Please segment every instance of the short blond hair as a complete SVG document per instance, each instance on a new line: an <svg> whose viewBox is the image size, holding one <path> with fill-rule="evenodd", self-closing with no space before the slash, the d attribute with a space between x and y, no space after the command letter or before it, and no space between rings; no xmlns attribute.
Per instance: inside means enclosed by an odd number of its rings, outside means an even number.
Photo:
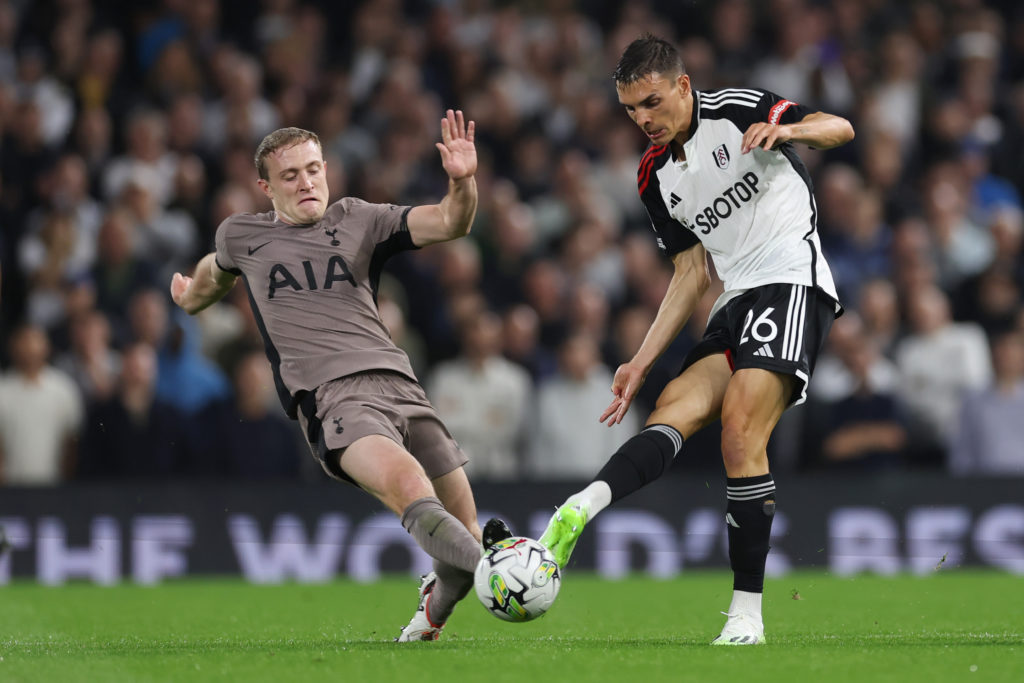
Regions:
<svg viewBox="0 0 1024 683"><path fill-rule="evenodd" d="M259 177L264 180L269 180L266 164L266 157L279 149L293 146L311 140L315 142L318 148L322 148L319 138L314 132L295 127L286 127L274 131L264 137L256 151L254 160Z"/></svg>

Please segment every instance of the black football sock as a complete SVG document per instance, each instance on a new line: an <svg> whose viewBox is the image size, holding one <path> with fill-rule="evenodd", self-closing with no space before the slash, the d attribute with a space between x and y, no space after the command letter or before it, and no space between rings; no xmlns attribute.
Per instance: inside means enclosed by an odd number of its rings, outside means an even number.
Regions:
<svg viewBox="0 0 1024 683"><path fill-rule="evenodd" d="M432 624L441 625L447 621L458 602L468 594L473 584L473 574L459 569L446 563L435 560L433 566L438 579L428 603L428 619Z"/></svg>
<svg viewBox="0 0 1024 683"><path fill-rule="evenodd" d="M595 478L608 484L612 494L612 503L639 489L663 475L669 468L673 459L681 449L684 441L682 435L672 426L661 424L655 424L647 427L624 443L610 458Z"/></svg>
<svg viewBox="0 0 1024 683"><path fill-rule="evenodd" d="M446 511L439 499L435 497L424 497L412 502L404 511L401 520L403 527L409 532L424 551L433 558L461 570L472 574L481 556L480 544L459 520Z"/></svg>
<svg viewBox="0 0 1024 683"><path fill-rule="evenodd" d="M762 593L766 560L770 546L770 532L775 509L776 490L771 473L753 477L727 478L727 509L726 520L728 532L730 564L734 573L734 590L756 593Z"/></svg>

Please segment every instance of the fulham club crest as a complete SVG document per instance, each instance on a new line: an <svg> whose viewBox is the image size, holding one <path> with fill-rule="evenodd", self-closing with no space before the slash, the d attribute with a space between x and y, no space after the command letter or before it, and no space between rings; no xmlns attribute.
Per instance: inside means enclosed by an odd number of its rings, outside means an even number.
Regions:
<svg viewBox="0 0 1024 683"><path fill-rule="evenodd" d="M722 144L713 150L712 155L717 166L721 169L725 169L728 167L730 160L730 155L725 144Z"/></svg>

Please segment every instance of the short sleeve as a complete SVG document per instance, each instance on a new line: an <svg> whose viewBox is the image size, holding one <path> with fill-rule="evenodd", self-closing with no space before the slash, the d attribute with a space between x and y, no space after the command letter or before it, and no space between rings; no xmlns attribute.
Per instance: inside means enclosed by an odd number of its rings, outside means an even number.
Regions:
<svg viewBox="0 0 1024 683"><path fill-rule="evenodd" d="M656 233L658 246L669 257L693 247L700 242L696 235L671 216L661 195L660 185L656 171L661 156L669 153L667 147L651 147L642 159L638 172L638 192Z"/></svg>
<svg viewBox="0 0 1024 683"><path fill-rule="evenodd" d="M656 234L659 248L669 257L698 245L699 240L693 232L687 229L670 216L662 201L649 203L645 201L644 204Z"/></svg>
<svg viewBox="0 0 1024 683"><path fill-rule="evenodd" d="M411 238L409 234L407 218L411 207L388 204L371 204L374 214L375 229L378 235L377 242L388 240L398 234L404 233L408 238L409 248L413 248Z"/></svg>
<svg viewBox="0 0 1024 683"><path fill-rule="evenodd" d="M756 108L759 120L773 124L791 124L800 121L808 115L814 113L813 109L784 98L770 91L762 91L763 94Z"/></svg>
<svg viewBox="0 0 1024 683"><path fill-rule="evenodd" d="M241 270L236 265L230 253L228 241L228 234L233 224L231 218L228 218L223 221L217 229L215 236L215 260L217 265L220 269L238 276L242 274Z"/></svg>

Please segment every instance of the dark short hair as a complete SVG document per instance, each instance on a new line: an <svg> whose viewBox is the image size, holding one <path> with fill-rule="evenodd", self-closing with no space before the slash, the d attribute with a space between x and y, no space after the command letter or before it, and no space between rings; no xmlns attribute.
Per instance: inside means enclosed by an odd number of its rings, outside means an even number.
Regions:
<svg viewBox="0 0 1024 683"><path fill-rule="evenodd" d="M685 68L680 54L672 44L650 33L646 33L630 43L623 53L613 73L613 78L616 84L631 84L652 73L658 73L667 76L674 76L685 73Z"/></svg>
<svg viewBox="0 0 1024 683"><path fill-rule="evenodd" d="M311 140L321 147L321 143L316 133L296 127L286 127L274 131L264 137L256 151L254 160L259 177L264 180L269 180L265 159L270 154L282 148L290 147Z"/></svg>

